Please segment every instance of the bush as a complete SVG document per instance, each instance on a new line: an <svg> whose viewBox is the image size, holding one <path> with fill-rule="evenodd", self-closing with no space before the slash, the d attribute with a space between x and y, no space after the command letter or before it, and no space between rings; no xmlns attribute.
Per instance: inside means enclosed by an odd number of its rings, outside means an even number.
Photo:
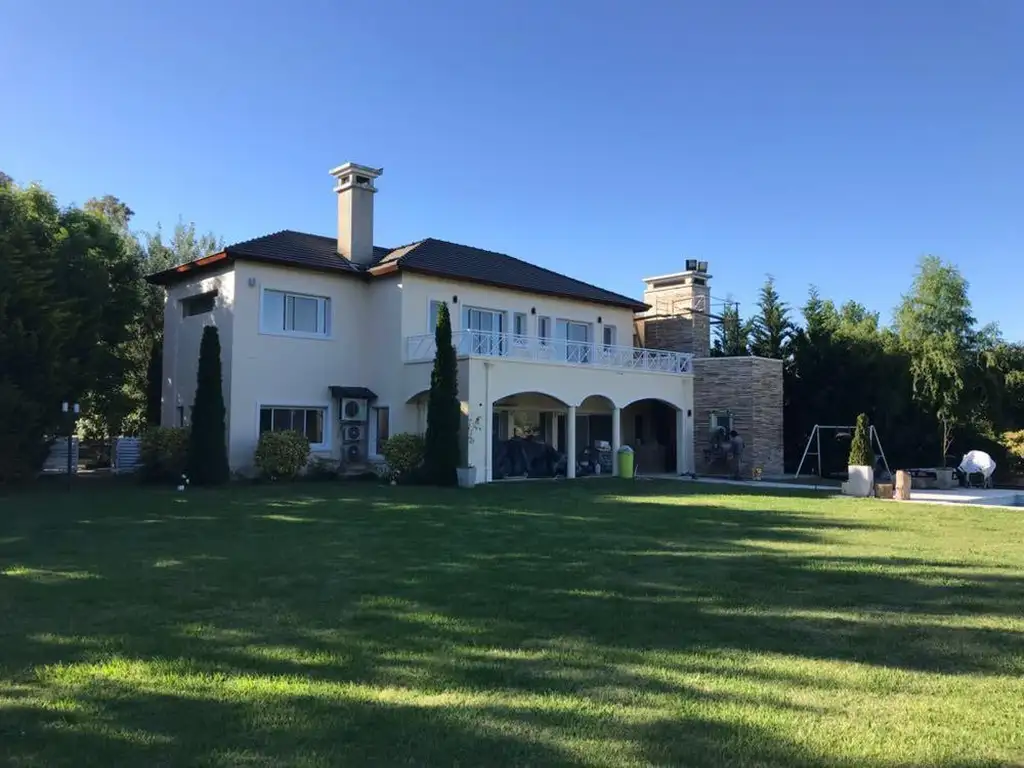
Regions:
<svg viewBox="0 0 1024 768"><path fill-rule="evenodd" d="M867 415L862 413L858 416L856 426L851 444L848 462L848 466L863 466L874 467L875 462L874 453L871 446L869 424Z"/></svg>
<svg viewBox="0 0 1024 768"><path fill-rule="evenodd" d="M1009 465L1007 468L1011 474L1019 474L1024 471L1024 430L1005 432L1001 435L1000 443L1006 452L1006 457Z"/></svg>
<svg viewBox="0 0 1024 768"><path fill-rule="evenodd" d="M254 457L255 464L262 477L273 480L290 480L296 478L308 464L310 451L309 442L305 435L295 431L279 431L275 432L264 432L260 437Z"/></svg>
<svg viewBox="0 0 1024 768"><path fill-rule="evenodd" d="M421 436L409 433L396 434L386 441L382 449L383 455L386 461L392 477L397 482L408 482L414 479L424 460L424 441Z"/></svg>
<svg viewBox="0 0 1024 768"><path fill-rule="evenodd" d="M189 438L189 429L182 427L152 427L143 436L140 449L141 473L143 480L151 482L178 482L186 468Z"/></svg>
<svg viewBox="0 0 1024 768"><path fill-rule="evenodd" d="M226 411L223 397L221 349L217 326L205 326L201 340L197 371L197 383L192 414L189 450L189 478L198 485L213 485L226 482L230 475L227 453L226 432Z"/></svg>

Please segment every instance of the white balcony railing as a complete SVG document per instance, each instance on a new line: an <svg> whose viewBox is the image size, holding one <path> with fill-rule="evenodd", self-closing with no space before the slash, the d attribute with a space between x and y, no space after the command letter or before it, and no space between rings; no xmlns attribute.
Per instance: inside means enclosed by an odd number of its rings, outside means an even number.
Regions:
<svg viewBox="0 0 1024 768"><path fill-rule="evenodd" d="M493 357L514 360L528 360L576 366L583 365L619 369L673 373L691 373L692 354L641 348L606 345L600 343L571 341L478 331L462 331L453 334L453 344L458 356ZM434 334L406 337L406 362L433 360L435 353Z"/></svg>

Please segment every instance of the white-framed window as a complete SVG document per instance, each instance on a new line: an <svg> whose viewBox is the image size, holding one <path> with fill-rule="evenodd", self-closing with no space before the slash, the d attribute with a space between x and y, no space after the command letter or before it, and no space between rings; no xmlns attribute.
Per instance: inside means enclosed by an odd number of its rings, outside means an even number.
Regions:
<svg viewBox="0 0 1024 768"><path fill-rule="evenodd" d="M517 336L527 336L527 316L525 313L515 312L513 318L513 333Z"/></svg>
<svg viewBox="0 0 1024 768"><path fill-rule="evenodd" d="M538 336L541 340L542 345L548 343L551 337L551 318L546 316L541 316L537 318L538 328Z"/></svg>
<svg viewBox="0 0 1024 768"><path fill-rule="evenodd" d="M216 297L218 292L215 290L183 298L179 301L183 318L187 318L212 312L215 306Z"/></svg>
<svg viewBox="0 0 1024 768"><path fill-rule="evenodd" d="M616 327L612 325L603 325L603 344L607 347L615 346L616 342Z"/></svg>
<svg viewBox="0 0 1024 768"><path fill-rule="evenodd" d="M305 435L309 441L312 450L322 450L330 447L330 421L327 406L303 406L261 405L259 411L259 434L269 431L296 431Z"/></svg>
<svg viewBox="0 0 1024 768"><path fill-rule="evenodd" d="M390 436L390 408L386 406L379 406L371 409L369 425L369 454L373 457L378 457L382 456L382 448L384 444Z"/></svg>
<svg viewBox="0 0 1024 768"><path fill-rule="evenodd" d="M590 324L581 322L566 321L567 359L573 362L590 363Z"/></svg>
<svg viewBox="0 0 1024 768"><path fill-rule="evenodd" d="M260 328L262 333L290 335L311 338L325 338L330 336L330 298L269 289L263 289L261 301Z"/></svg>
<svg viewBox="0 0 1024 768"><path fill-rule="evenodd" d="M443 302L439 300L430 300L428 306L428 332L431 334L435 333L437 325L438 315Z"/></svg>

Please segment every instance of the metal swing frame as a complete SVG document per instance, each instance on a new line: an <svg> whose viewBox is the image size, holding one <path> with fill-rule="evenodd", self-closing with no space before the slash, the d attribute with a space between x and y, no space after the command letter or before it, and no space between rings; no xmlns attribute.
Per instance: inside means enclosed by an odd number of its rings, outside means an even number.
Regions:
<svg viewBox="0 0 1024 768"><path fill-rule="evenodd" d="M831 430L837 433L841 431L849 431L851 436L855 429L853 426L820 425L815 424L809 437L800 462L793 478L799 478L801 471L808 456L816 456L818 465L818 477L822 479L821 448L821 430ZM877 446L887 472L892 475L886 456L876 429L874 425L869 425L869 445ZM812 443L815 447L815 451L811 451Z"/></svg>

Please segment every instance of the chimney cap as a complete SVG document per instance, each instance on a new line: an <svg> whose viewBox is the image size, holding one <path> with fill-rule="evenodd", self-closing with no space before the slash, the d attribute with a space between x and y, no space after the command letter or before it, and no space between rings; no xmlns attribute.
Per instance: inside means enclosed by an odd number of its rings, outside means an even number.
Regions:
<svg viewBox="0 0 1024 768"><path fill-rule="evenodd" d="M351 162L347 162L330 170L329 174L336 179L335 192L357 186L376 191L373 183L383 172L383 168L375 168Z"/></svg>

